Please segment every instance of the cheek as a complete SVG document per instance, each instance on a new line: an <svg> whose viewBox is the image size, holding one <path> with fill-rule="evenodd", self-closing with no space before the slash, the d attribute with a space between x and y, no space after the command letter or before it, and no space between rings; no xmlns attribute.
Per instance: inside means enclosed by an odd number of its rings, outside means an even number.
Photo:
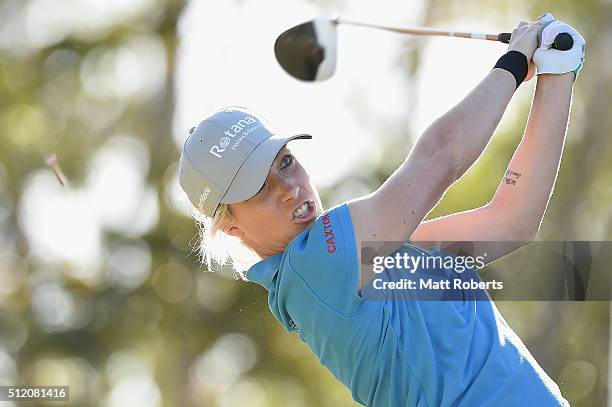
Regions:
<svg viewBox="0 0 612 407"><path fill-rule="evenodd" d="M267 235L272 235L276 234L283 224L281 216L275 206L271 204L263 205L249 212L248 216L244 216L242 220L244 225L247 226L250 231Z"/></svg>
<svg viewBox="0 0 612 407"><path fill-rule="evenodd" d="M299 170L297 172L296 176L300 181L300 183L310 185L310 177L308 173L306 172L304 168L300 166Z"/></svg>

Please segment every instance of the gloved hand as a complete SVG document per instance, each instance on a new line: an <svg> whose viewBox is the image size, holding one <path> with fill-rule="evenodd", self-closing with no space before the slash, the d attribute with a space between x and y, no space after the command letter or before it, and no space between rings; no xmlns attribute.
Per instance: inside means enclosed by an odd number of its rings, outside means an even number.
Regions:
<svg viewBox="0 0 612 407"><path fill-rule="evenodd" d="M541 41L533 56L533 60L537 67L537 74L561 74L569 72L575 72L577 76L583 67L585 56L585 40L574 28L560 21L554 19L552 15L547 13L539 19L547 24L541 34ZM550 47L559 33L569 33L573 38L574 43L572 49L565 51L561 51Z"/></svg>

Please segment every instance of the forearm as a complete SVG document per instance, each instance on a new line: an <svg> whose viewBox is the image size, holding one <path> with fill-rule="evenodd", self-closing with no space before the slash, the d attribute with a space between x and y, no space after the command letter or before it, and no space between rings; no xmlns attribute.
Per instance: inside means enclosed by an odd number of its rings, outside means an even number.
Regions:
<svg viewBox="0 0 612 407"><path fill-rule="evenodd" d="M513 75L505 70L493 69L460 103L434 122L417 141L407 158L393 174L373 193L365 197L350 202L351 211L356 219L362 219L365 226L357 233L366 240L405 241L409 238L425 216L436 204L448 188L459 176L458 172L466 170L477 158L485 147L502 115L516 87L516 81Z"/></svg>
<svg viewBox="0 0 612 407"><path fill-rule="evenodd" d="M443 135L442 139L445 144L443 147L451 149L456 173L455 179L459 178L476 160L484 150L500 120L516 88L516 81L512 74L502 69L496 68L491 71L468 95L455 106L431 125L427 132Z"/></svg>
<svg viewBox="0 0 612 407"><path fill-rule="evenodd" d="M569 114L574 73L558 75L543 75L539 76L526 128L522 139L496 192L491 205L500 208L506 217L512 217L512 224L523 231L527 238L535 238L554 186L563 148Z"/></svg>

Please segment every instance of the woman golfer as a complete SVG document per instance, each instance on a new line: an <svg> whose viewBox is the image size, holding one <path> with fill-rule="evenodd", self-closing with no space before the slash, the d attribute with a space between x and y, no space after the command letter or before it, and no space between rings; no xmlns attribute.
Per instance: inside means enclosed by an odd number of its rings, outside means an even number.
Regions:
<svg viewBox="0 0 612 407"><path fill-rule="evenodd" d="M278 321L289 331L297 332L321 361L348 388L357 402L370 406L548 406L567 405L555 383L544 372L489 300L480 301L469 293L454 301L418 301L401 290L387 290L379 300L368 300L360 289L359 268L362 242L376 241L399 242L388 251L421 256L438 255L409 242L470 241L530 241L535 238L554 184L564 141L573 83L584 59L584 40L573 28L559 21L521 23L513 32L509 50L489 73L461 102L437 120L423 133L404 162L376 191L325 211L308 174L286 146L290 140L311 138L307 135L282 136L271 132L267 124L256 114L241 108L230 108L217 112L193 129L182 150L179 182L198 211L212 219L211 235L218 231L235 237L262 259L247 271L245 277L269 290L269 307ZM424 218L446 191L473 163L487 144L517 86L534 74L528 67L532 58L538 69L538 81L525 134L492 201L480 208L424 222ZM558 32L569 32L574 38L574 47L566 52L548 48ZM539 47L538 31L546 24ZM500 252L488 260L508 254Z"/></svg>

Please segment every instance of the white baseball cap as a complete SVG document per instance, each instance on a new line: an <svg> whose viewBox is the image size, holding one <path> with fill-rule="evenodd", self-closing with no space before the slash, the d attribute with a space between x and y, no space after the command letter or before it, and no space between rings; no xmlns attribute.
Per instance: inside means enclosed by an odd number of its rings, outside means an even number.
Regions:
<svg viewBox="0 0 612 407"><path fill-rule="evenodd" d="M229 107L221 110L204 120L197 127L190 129L190 134L184 144L181 154L179 168L179 182L192 204L207 216L213 217L219 205L235 203L249 199L260 190L266 179L273 161L280 150L292 139L311 139L312 135L304 134L282 136L274 133L265 119L253 112L241 107Z"/></svg>

